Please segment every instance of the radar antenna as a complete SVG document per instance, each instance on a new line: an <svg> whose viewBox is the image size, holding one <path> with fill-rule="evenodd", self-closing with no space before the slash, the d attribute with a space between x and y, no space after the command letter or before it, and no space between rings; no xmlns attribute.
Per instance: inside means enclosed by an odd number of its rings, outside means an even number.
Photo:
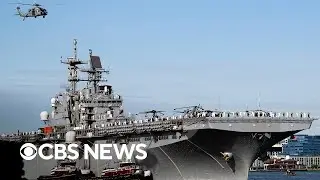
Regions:
<svg viewBox="0 0 320 180"><path fill-rule="evenodd" d="M82 64L87 64L87 63L82 61L77 58L77 41L78 40L74 39L74 44L73 42L74 48L74 53L73 57L71 57L67 58L67 61L62 61L61 59L61 63L70 65L68 66L69 74L68 81L70 85L70 92L74 95L76 93L77 89L77 82L81 81L80 80L78 77L78 69L79 69L77 65Z"/></svg>
<svg viewBox="0 0 320 180"><path fill-rule="evenodd" d="M260 91L258 94L257 104L258 110L261 110L261 107L260 100L261 102L260 97Z"/></svg>
<svg viewBox="0 0 320 180"><path fill-rule="evenodd" d="M109 74L109 70L106 70L102 68L101 61L99 56L94 56L92 55L92 51L90 48L89 50L90 64L90 68L88 69L80 69L81 72L85 72L88 73L88 79L82 81L87 81L87 87L89 88L92 83L93 87L93 93L96 93L98 88L98 83L101 82L107 82L107 79L102 79L102 73Z"/></svg>
<svg viewBox="0 0 320 180"><path fill-rule="evenodd" d="M63 61L61 56L61 63L66 64L68 64L68 68L69 74L68 78L69 86L69 91L67 91L68 98L67 117L66 117L69 121L71 126L76 126L77 123L79 123L80 119L79 113L77 108L79 107L78 103L77 98L78 100L77 83L82 80L78 78L78 65L83 64L87 64L87 63L78 59L77 50L77 39L74 39L73 44L74 53L73 57L69 57L66 61Z"/></svg>

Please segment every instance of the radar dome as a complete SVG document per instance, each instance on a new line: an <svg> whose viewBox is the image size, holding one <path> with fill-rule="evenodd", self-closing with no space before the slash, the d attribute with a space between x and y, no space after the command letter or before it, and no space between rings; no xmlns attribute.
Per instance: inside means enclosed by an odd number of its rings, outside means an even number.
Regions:
<svg viewBox="0 0 320 180"><path fill-rule="evenodd" d="M74 131L68 131L65 136L65 140L67 143L71 143L75 142L76 134L76 132Z"/></svg>
<svg viewBox="0 0 320 180"><path fill-rule="evenodd" d="M56 100L57 99L53 98L51 100L51 106L54 107L56 106Z"/></svg>
<svg viewBox="0 0 320 180"><path fill-rule="evenodd" d="M49 116L49 113L46 111L44 111L40 113L40 118L43 122L44 121L48 120Z"/></svg>
<svg viewBox="0 0 320 180"><path fill-rule="evenodd" d="M51 98L51 104L55 104L56 103L56 99L55 98Z"/></svg>

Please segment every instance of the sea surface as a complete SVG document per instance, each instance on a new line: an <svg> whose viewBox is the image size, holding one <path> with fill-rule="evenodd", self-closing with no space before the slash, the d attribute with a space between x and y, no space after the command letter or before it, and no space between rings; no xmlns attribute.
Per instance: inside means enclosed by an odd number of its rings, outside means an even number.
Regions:
<svg viewBox="0 0 320 180"><path fill-rule="evenodd" d="M285 173L281 172L250 172L249 175L249 179L247 180L320 180L320 171L316 171L310 172L296 172L296 176L287 176Z"/></svg>

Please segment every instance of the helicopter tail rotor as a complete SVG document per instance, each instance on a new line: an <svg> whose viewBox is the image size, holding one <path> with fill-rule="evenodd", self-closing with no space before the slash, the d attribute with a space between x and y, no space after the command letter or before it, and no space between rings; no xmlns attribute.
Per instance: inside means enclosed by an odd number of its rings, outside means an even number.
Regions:
<svg viewBox="0 0 320 180"><path fill-rule="evenodd" d="M19 13L21 8L18 6L16 8L17 13L13 15L20 15L20 13Z"/></svg>
<svg viewBox="0 0 320 180"><path fill-rule="evenodd" d="M16 14L14 14L14 15L22 17L24 17L24 15L21 11L21 10L20 6L17 6L16 9Z"/></svg>

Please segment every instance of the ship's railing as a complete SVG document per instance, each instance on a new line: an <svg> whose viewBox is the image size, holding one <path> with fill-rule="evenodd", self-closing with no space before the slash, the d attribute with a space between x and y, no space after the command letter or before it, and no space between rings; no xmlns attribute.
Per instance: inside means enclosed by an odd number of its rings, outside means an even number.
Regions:
<svg viewBox="0 0 320 180"><path fill-rule="evenodd" d="M123 103L119 100L111 100L108 102L99 102L101 103L97 102L81 102L81 106L84 107L102 107L115 106L119 106Z"/></svg>
<svg viewBox="0 0 320 180"><path fill-rule="evenodd" d="M0 140L18 141L22 141L53 140L51 141L58 140L64 140L66 132L72 130L76 132L76 138L80 138L103 137L109 137L116 136L120 134L124 135L133 134L149 134L153 132L163 132L168 131L166 132L181 131L182 129L182 120L176 120L174 121L151 122L147 123L134 123L126 125L122 124L122 125L116 124L118 125L109 126L102 128L96 128L74 129L67 129L64 131L58 132L54 132L50 134L46 135L41 132L23 133L1 136Z"/></svg>
<svg viewBox="0 0 320 180"><path fill-rule="evenodd" d="M222 118L260 118L258 119L265 118L271 118L290 119L310 119L311 117L310 113L306 113L304 112L300 113L286 112L273 112L255 111L251 111L227 112L221 111L223 112L208 112L198 113L194 116L197 117L203 117ZM187 116L183 116L183 118L189 118L193 116L191 115L185 115Z"/></svg>
<svg viewBox="0 0 320 180"><path fill-rule="evenodd" d="M310 113L290 113L286 112L282 113L266 112L248 112L217 112L209 113L205 112L192 115L165 117L159 118L139 120L121 121L110 123L101 124L90 128L86 127L80 128L74 128L72 129L66 128L66 130L52 133L48 135L43 134L41 131L25 132L8 135L1 135L0 140L19 141L32 141L49 139L58 140L62 140L65 138L65 134L67 130L72 130L76 131L76 136L79 138L89 137L116 136L120 134L124 135L129 134L140 134L154 132L175 131L179 131L183 130L183 125L198 123L200 119L201 120L206 119L216 121L220 120L222 121L224 120L241 122L244 120L270 120L268 119L279 120L293 121L300 120L315 120L310 115Z"/></svg>

